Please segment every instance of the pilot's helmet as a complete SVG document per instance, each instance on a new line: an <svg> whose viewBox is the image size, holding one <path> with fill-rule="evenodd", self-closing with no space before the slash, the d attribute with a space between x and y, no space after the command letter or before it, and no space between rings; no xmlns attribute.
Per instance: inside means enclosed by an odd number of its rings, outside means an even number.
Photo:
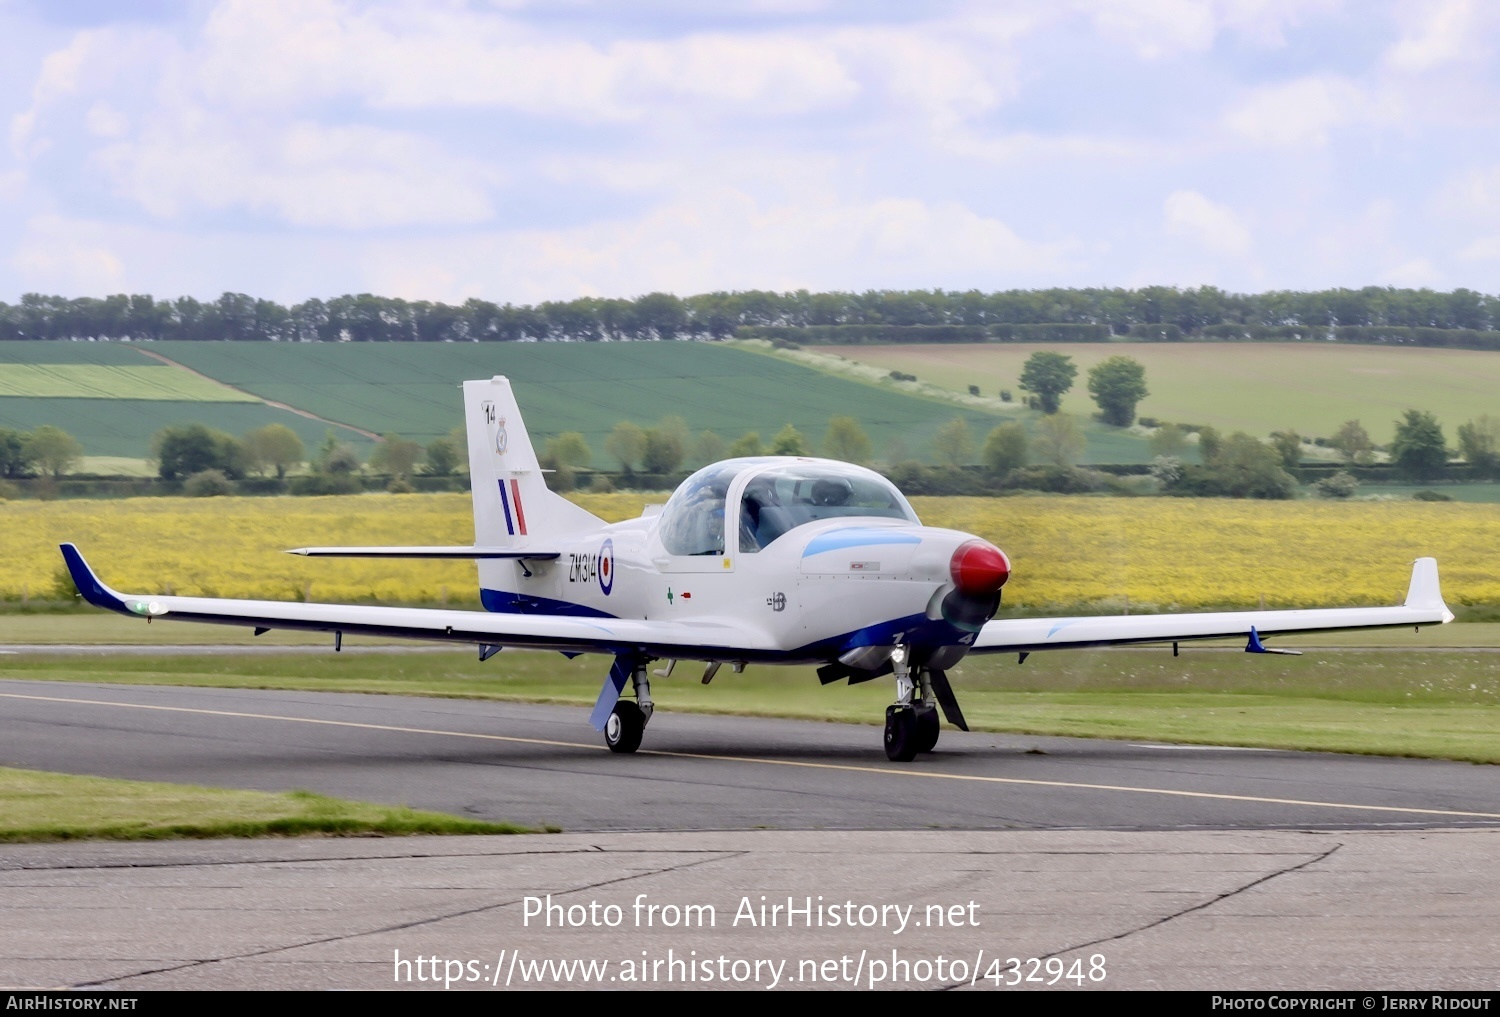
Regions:
<svg viewBox="0 0 1500 1017"><path fill-rule="evenodd" d="M844 477L822 477L813 483L810 493L810 500L812 504L820 506L842 506L848 504L853 494L852 484Z"/></svg>

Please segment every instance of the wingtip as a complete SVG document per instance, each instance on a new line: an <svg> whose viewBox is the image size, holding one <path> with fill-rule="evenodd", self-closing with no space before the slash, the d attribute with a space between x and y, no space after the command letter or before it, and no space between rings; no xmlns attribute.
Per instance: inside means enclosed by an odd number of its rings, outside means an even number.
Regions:
<svg viewBox="0 0 1500 1017"><path fill-rule="evenodd" d="M1447 607L1441 593L1439 573L1436 559L1431 557L1417 558L1413 565L1411 578L1404 606L1420 609L1441 611L1445 623L1453 620L1455 616Z"/></svg>

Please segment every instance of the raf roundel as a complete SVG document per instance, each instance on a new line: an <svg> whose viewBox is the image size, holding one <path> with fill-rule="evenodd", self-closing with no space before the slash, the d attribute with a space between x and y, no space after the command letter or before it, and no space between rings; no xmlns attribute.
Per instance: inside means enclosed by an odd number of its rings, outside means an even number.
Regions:
<svg viewBox="0 0 1500 1017"><path fill-rule="evenodd" d="M615 576L613 539L606 539L601 546L597 574L600 587L603 594L607 596L611 594Z"/></svg>

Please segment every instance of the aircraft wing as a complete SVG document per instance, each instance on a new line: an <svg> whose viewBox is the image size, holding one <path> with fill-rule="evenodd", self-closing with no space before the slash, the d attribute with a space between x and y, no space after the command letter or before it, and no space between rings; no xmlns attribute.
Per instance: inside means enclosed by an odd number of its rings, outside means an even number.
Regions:
<svg viewBox="0 0 1500 1017"><path fill-rule="evenodd" d="M377 558L456 560L485 559L516 559L555 560L561 555L558 551L552 551L476 546L326 546L290 549L287 553L311 557Z"/></svg>
<svg viewBox="0 0 1500 1017"><path fill-rule="evenodd" d="M1401 606L1362 608L1220 612L1216 613L1009 619L985 623L970 650L977 653L1020 652L1128 644L1176 642L1229 637L1247 638L1249 650L1263 650L1259 638L1270 635L1431 625L1452 621L1454 617L1442 600L1435 558L1422 558L1415 561L1406 600Z"/></svg>
<svg viewBox="0 0 1500 1017"><path fill-rule="evenodd" d="M186 597L119 593L101 582L74 545L66 542L60 547L75 585L88 603L134 617L234 625L254 628L258 633L272 629L293 629L444 641L492 647L508 646L576 652L644 652L663 658L733 661L773 647L767 635L749 626L714 620L672 622L494 613L489 612Z"/></svg>

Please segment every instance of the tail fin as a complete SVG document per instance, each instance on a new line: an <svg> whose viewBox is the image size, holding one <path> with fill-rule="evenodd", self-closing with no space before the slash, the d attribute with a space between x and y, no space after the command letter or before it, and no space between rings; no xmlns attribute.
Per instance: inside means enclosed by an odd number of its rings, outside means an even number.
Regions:
<svg viewBox="0 0 1500 1017"><path fill-rule="evenodd" d="M488 380L466 381L463 385L475 525L475 545L522 550L534 547L545 550L556 537L605 525L601 519L548 490L533 447L508 380L500 375Z"/></svg>

